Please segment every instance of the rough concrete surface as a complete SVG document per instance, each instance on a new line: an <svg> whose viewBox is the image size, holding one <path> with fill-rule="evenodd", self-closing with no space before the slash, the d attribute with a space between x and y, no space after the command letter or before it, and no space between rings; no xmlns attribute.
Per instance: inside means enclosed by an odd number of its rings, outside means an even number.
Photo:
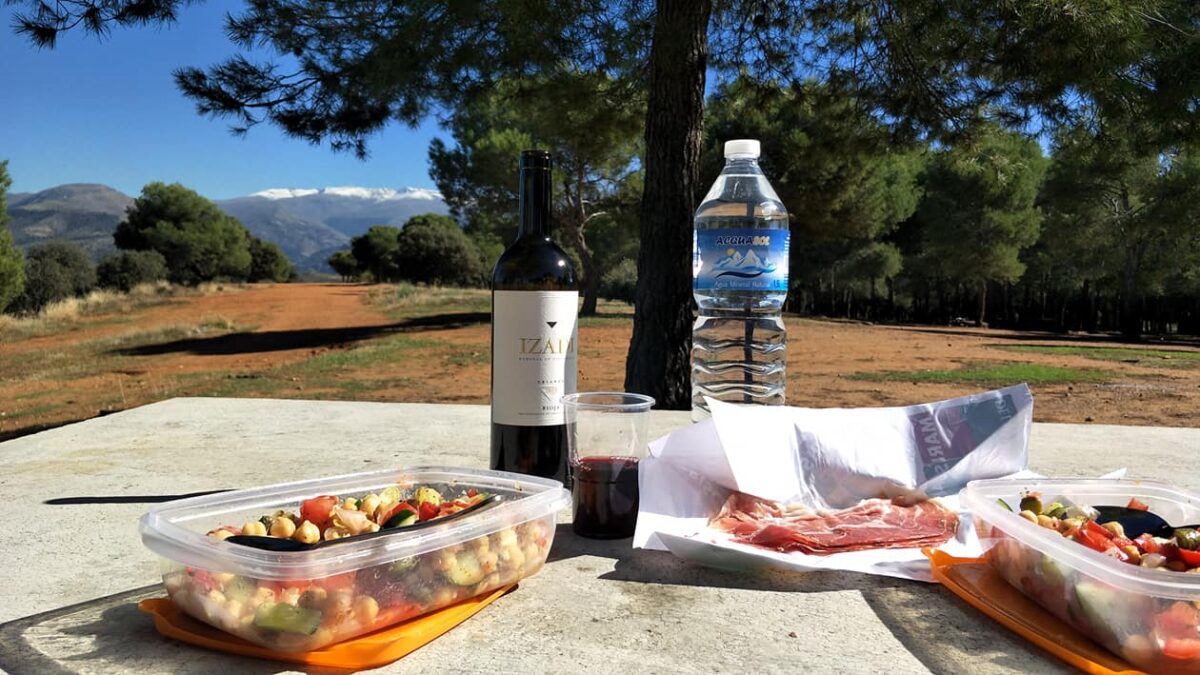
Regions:
<svg viewBox="0 0 1200 675"><path fill-rule="evenodd" d="M4 547L0 549L0 668L13 672L163 673L278 672L290 670L285 664L228 657L159 638L149 618L137 611L136 600L158 594L158 560L141 545L135 522L148 503L45 504L46 500L69 497L158 496L268 484L392 466L431 464L485 467L487 460L488 408L475 406L219 399L175 399L0 444L0 502L8 506ZM549 563L538 575L440 639L384 670L390 672L653 672L1054 673L1067 669L936 586L854 574L731 573L689 565L665 553L629 550L629 541L601 542L574 537L568 525L560 525ZM1127 466L1131 476L1200 488L1200 429L1035 424L1031 468L1055 476L1090 476ZM688 413L654 412L651 424L655 435L688 423Z"/></svg>

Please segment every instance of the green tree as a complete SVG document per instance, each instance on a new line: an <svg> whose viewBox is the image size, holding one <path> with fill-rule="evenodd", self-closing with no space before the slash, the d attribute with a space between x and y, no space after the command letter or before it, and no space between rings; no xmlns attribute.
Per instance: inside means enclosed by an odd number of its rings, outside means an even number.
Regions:
<svg viewBox="0 0 1200 675"><path fill-rule="evenodd" d="M621 300L631 303L635 301L635 297L637 278L637 271L636 262L631 259L624 259L609 269L602 279L600 291L602 297L614 300Z"/></svg>
<svg viewBox="0 0 1200 675"><path fill-rule="evenodd" d="M566 63L586 71L615 72L642 80L647 92L643 194L640 209L638 297L625 388L654 395L664 408L689 406L691 216L703 182L699 173L707 73L747 72L790 80L802 73L852 85L869 107L878 109L900 132L958 132L984 107L994 107L1007 120L1019 124L1038 111L1048 118L1070 117L1083 105L1095 104L1105 117L1154 120L1145 130L1160 137L1179 136L1196 126L1200 41L1193 39L1200 6L1190 0L1147 0L1139 3L1089 2L1082 8L1025 0L991 3L974 0L848 0L635 0L617 3L520 0L471 0L459 3L395 2L381 9L355 0L260 0L229 20L226 33L247 53L275 52L256 62L243 53L207 70L189 68L176 73L177 83L203 113L231 117L239 132L267 120L300 139L366 154L366 138L393 120L415 125L434 108L455 107L504 78L557 71ZM79 0L58 4L31 0L15 19L17 30L40 46L53 46L62 31L78 26L100 35L111 25L170 24L186 0Z"/></svg>
<svg viewBox="0 0 1200 675"><path fill-rule="evenodd" d="M452 285L471 285L480 283L482 275L479 265L479 253L454 219L438 214L417 215L406 222L397 239L397 246L391 255L394 265L399 271L401 278L415 282Z"/></svg>
<svg viewBox="0 0 1200 675"><path fill-rule="evenodd" d="M24 256L16 247L7 226L9 218L7 211L7 192L12 183L7 171L7 161L1 161L0 166L0 312L6 310L13 301L22 294L24 287Z"/></svg>
<svg viewBox="0 0 1200 675"><path fill-rule="evenodd" d="M1129 339L1139 339L1143 330L1144 299L1149 292L1160 292L1170 277L1184 274L1197 247L1197 234L1200 230L1200 151L1190 143L1155 152L1138 146L1138 132L1120 124L1101 124L1098 128L1076 127L1062 130L1055 139L1053 159L1042 199L1053 223L1070 233L1057 236L1067 242L1049 250L1060 264L1085 261L1091 264L1080 276L1090 282L1114 279L1119 290L1122 334Z"/></svg>
<svg viewBox="0 0 1200 675"><path fill-rule="evenodd" d="M132 250L153 250L162 254L167 263L169 278L174 282L191 285L218 278L245 279L251 267L250 235L240 222L220 210L212 201L177 183L168 185L160 182L154 182L146 185L113 235L117 248Z"/></svg>
<svg viewBox="0 0 1200 675"><path fill-rule="evenodd" d="M332 269L341 277L342 281L348 281L357 278L360 272L358 261L349 250L342 250L336 252L329 257L327 262Z"/></svg>
<svg viewBox="0 0 1200 675"><path fill-rule="evenodd" d="M254 237L249 239L249 250L251 261L247 280L251 282L271 281L281 283L291 280L295 274L295 270L287 256L277 244Z"/></svg>
<svg viewBox="0 0 1200 675"><path fill-rule="evenodd" d="M21 312L38 313L48 305L75 296L85 295L95 287L96 271L86 251L76 243L61 241L53 241L30 248L26 257L24 274L26 282L23 294L17 300L15 305Z"/></svg>
<svg viewBox="0 0 1200 675"><path fill-rule="evenodd" d="M871 312L877 304L877 296L881 289L881 283L888 282L896 277L902 269L902 254L897 246L889 242L873 241L857 249L846 258L842 272L843 277L858 285L866 287L868 300L867 318L871 318Z"/></svg>
<svg viewBox="0 0 1200 675"><path fill-rule="evenodd" d="M950 148L934 154L924 176L925 193L917 216L925 224L924 239L926 261L934 264L952 280L978 288L978 325L986 320L987 290L989 282L1015 282L1026 269L1020 259L1020 252L1037 241L1042 215L1036 204L1047 163L1036 141L987 123L980 123L971 134Z"/></svg>
<svg viewBox="0 0 1200 675"><path fill-rule="evenodd" d="M394 281L400 279L400 270L395 266L394 253L398 246L400 228L386 225L371 226L367 232L351 239L351 251L360 272L370 273L373 281L380 282Z"/></svg>
<svg viewBox="0 0 1200 675"><path fill-rule="evenodd" d="M156 251L122 251L105 257L97 267L97 280L100 287L114 289L126 292L141 284L160 281L167 278L166 259Z"/></svg>
<svg viewBox="0 0 1200 675"><path fill-rule="evenodd" d="M636 164L644 106L639 88L601 73L563 71L531 82L506 81L490 93L459 108L447 123L456 145L451 149L439 138L430 145L431 172L453 213L466 219L470 230L495 233L502 241L512 241L516 233L515 193L518 151L535 146L550 150L555 162L554 220L563 228L562 237L581 263L583 282L582 315L595 315L600 279L605 269L600 264L601 258L587 240L593 230L615 226L614 211L621 210L619 200L637 197L624 187L638 176Z"/></svg>

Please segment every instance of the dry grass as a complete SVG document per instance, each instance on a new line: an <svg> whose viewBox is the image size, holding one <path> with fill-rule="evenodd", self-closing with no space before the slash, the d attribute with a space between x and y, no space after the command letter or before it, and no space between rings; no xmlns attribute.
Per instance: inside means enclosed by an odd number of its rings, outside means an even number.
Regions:
<svg viewBox="0 0 1200 675"><path fill-rule="evenodd" d="M194 287L179 286L163 281L138 285L127 293L105 289L97 289L82 297L73 297L49 305L39 314L27 316L0 315L0 343L57 333L91 317L115 314L120 315L139 309L165 303L174 298L204 296L240 288L241 284L207 282Z"/></svg>
<svg viewBox="0 0 1200 675"><path fill-rule="evenodd" d="M399 318L442 312L490 312L491 295L489 289L448 287L417 285L403 282L372 289L368 296L369 303L391 316Z"/></svg>

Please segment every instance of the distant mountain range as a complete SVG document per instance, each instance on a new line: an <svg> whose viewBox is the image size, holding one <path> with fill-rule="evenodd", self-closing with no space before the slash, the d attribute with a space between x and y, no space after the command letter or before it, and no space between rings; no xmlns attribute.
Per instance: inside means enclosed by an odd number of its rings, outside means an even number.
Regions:
<svg viewBox="0 0 1200 675"><path fill-rule="evenodd" d="M254 236L277 243L300 270L329 272L325 261L332 252L348 247L351 238L363 233L372 225L386 224L399 226L415 215L431 212L445 214L449 211L438 192L417 188L404 189L349 187L330 187L321 189L271 189L236 198L217 201L218 206L241 221ZM101 184L68 184L33 193L13 193L8 196L9 227L18 246L25 248L54 239L63 239L80 243L96 260L114 251L111 235L133 201L129 196Z"/></svg>

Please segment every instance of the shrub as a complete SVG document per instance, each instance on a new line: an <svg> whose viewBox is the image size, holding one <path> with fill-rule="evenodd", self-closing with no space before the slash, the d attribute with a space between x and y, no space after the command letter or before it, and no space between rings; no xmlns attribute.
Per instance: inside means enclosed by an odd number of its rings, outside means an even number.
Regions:
<svg viewBox="0 0 1200 675"><path fill-rule="evenodd" d="M8 229L0 224L0 312L4 311L9 305L21 295L25 287L24 258L21 252L14 244Z"/></svg>
<svg viewBox="0 0 1200 675"><path fill-rule="evenodd" d="M426 214L410 219L398 236L397 247L391 258L402 279L423 283L457 285L471 285L477 283L480 277L480 263L478 251L453 218L434 214Z"/></svg>
<svg viewBox="0 0 1200 675"><path fill-rule="evenodd" d="M281 282L287 282L295 275L295 271L291 263L279 246L274 243L251 237L249 244L251 262L248 280L252 282L268 281Z"/></svg>
<svg viewBox="0 0 1200 675"><path fill-rule="evenodd" d="M630 303L634 302L637 280L637 268L636 261L627 258L622 260L602 276L599 291L602 297L613 300L622 300Z"/></svg>
<svg viewBox="0 0 1200 675"><path fill-rule="evenodd" d="M102 260L97 269L98 284L102 287L128 292L140 284L156 282L167 278L166 259L156 251L123 251L109 256Z"/></svg>
<svg viewBox="0 0 1200 675"><path fill-rule="evenodd" d="M24 290L24 259L20 250L16 248L7 226L8 217L6 197L11 180L7 172L7 160L0 163L0 312L4 311Z"/></svg>
<svg viewBox="0 0 1200 675"><path fill-rule="evenodd" d="M351 240L351 251L360 273L369 273L374 281L382 282L398 280L400 271L394 265L393 254L397 248L400 229L392 226L380 225L370 227L366 233Z"/></svg>
<svg viewBox="0 0 1200 675"><path fill-rule="evenodd" d="M327 262L332 269L345 281L355 279L360 275L359 263L350 250L342 250L336 252L329 257Z"/></svg>
<svg viewBox="0 0 1200 675"><path fill-rule="evenodd" d="M71 297L85 295L95 286L96 272L87 253L79 245L68 242L51 242L31 248L26 257L24 272L25 280L24 292L13 304L14 309L27 313L39 313L49 304Z"/></svg>

